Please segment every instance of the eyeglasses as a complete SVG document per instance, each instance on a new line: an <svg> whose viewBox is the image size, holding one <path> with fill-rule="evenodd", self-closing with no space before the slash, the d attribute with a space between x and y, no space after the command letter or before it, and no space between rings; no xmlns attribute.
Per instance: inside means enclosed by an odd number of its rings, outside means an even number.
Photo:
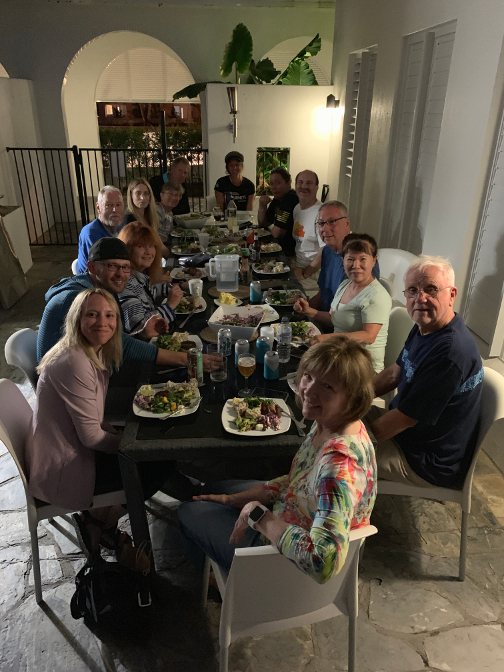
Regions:
<svg viewBox="0 0 504 672"><path fill-rule="evenodd" d="M321 228L325 225L332 226L337 222L342 219L346 219L348 217L346 216L341 216L343 217L329 219L325 221L321 220L320 219L317 223L320 228Z"/></svg>
<svg viewBox="0 0 504 672"><path fill-rule="evenodd" d="M438 293L446 289L452 288L452 286L447 287L439 289L432 285L430 285L425 288L421 289L422 288L412 287L405 289L403 292L406 298L415 298L421 293L422 293L430 298L437 298Z"/></svg>
<svg viewBox="0 0 504 672"><path fill-rule="evenodd" d="M131 272L131 265L122 265L114 263L111 263L99 261L98 262L94 262L105 266L112 272L116 273L120 271L121 271L126 274L130 274Z"/></svg>

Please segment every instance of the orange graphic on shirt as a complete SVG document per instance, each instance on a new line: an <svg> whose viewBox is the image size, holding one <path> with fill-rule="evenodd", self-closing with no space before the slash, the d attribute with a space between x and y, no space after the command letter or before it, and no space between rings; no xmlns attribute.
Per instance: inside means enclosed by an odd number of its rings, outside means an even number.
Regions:
<svg viewBox="0 0 504 672"><path fill-rule="evenodd" d="M292 234L303 239L305 236L304 226L300 224L297 220L294 224Z"/></svg>

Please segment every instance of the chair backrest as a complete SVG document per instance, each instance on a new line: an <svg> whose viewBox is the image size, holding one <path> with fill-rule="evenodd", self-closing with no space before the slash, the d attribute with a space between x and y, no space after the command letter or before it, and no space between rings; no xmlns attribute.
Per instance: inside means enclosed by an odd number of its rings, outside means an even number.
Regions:
<svg viewBox="0 0 504 672"><path fill-rule="evenodd" d="M355 605L358 556L361 539L377 532L375 527L367 526L352 532L347 556L342 570L323 585L318 584L270 546L236 549L226 586L223 607L223 618L230 630L231 641L241 635L279 630L289 627L296 627L336 615L335 605L339 613L348 614L349 604ZM314 617L314 611L319 615Z"/></svg>
<svg viewBox="0 0 504 672"><path fill-rule="evenodd" d="M470 486L479 451L485 438L493 423L500 419L504 418L504 377L496 371L488 367L484 367L484 377L482 385L479 420L479 430L476 445L470 467L465 480L465 487Z"/></svg>
<svg viewBox="0 0 504 672"><path fill-rule="evenodd" d="M30 422L33 414L30 406L17 386L12 381L5 379L0 379L0 441L4 443L14 460L22 478L26 490L27 480L25 470L25 448L30 426Z"/></svg>
<svg viewBox="0 0 504 672"><path fill-rule="evenodd" d="M30 381L35 391L37 383L38 377L36 372L37 360L37 332L29 328L25 328L18 331L10 336L5 345L5 358L8 364L19 368L23 371Z"/></svg>
<svg viewBox="0 0 504 672"><path fill-rule="evenodd" d="M404 288L404 276L411 263L417 259L417 256L404 250L392 248L381 248L378 253L378 257L380 268L380 275L394 283L396 290L396 300L406 306L406 300L403 294Z"/></svg>
<svg viewBox="0 0 504 672"><path fill-rule="evenodd" d="M78 259L76 259L72 261L71 268L73 275L77 275L78 273L77 271Z"/></svg>
<svg viewBox="0 0 504 672"><path fill-rule="evenodd" d="M396 307L391 310L389 320L388 335L384 358L384 367L386 368L395 362L401 351L408 335L414 325L413 321L404 307Z"/></svg>
<svg viewBox="0 0 504 672"><path fill-rule="evenodd" d="M215 195L208 195L206 198L205 207L207 212L212 212L213 207L217 206Z"/></svg>
<svg viewBox="0 0 504 672"><path fill-rule="evenodd" d="M386 278L380 277L379 281L389 294L393 300L395 298L397 294L395 286L393 282Z"/></svg>

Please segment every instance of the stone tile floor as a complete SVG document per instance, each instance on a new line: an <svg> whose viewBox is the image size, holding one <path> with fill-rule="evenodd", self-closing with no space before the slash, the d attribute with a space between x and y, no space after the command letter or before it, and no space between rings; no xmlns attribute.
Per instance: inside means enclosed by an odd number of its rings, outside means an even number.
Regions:
<svg viewBox="0 0 504 672"><path fill-rule="evenodd" d="M464 583L457 582L460 513L456 505L386 496L379 497L372 518L380 533L367 542L360 569L360 605L357 668L360 672L501 672L504 668L504 475L503 425L494 429L478 462L469 527L467 577ZM138 630L134 637L108 632L93 633L70 615L69 602L74 589L74 576L84 562L69 522L58 518L58 529L47 523L38 526L45 605L40 607L35 603L30 550L22 486L10 457L0 443L0 672L209 672L217 669L216 656L220 605L211 602L204 613L198 605L195 576L179 545L175 502L166 497L148 508L157 567L155 614L148 631ZM344 616L311 626L270 635L240 639L231 646L230 672L338 672L346 670L347 625ZM42 312L44 292L51 283L68 274L76 248L62 248L33 248L35 264L29 275L30 292L9 311L0 311L0 376L12 378L32 401L31 388L20 372L8 367L3 359L3 344L12 331L28 326L35 328Z"/></svg>

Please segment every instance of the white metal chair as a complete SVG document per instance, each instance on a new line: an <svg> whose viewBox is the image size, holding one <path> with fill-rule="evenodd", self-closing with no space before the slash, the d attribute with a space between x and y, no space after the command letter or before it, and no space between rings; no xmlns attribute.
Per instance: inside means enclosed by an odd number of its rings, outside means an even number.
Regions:
<svg viewBox="0 0 504 672"><path fill-rule="evenodd" d="M381 248L378 253L378 257L380 268L380 276L390 281L395 285L396 291L396 295L393 299L393 306L406 305L406 300L403 294L404 286L404 276L411 263L417 259L417 256L404 250L392 248Z"/></svg>
<svg viewBox="0 0 504 672"><path fill-rule="evenodd" d="M36 371L37 361L37 332L29 328L25 328L18 331L11 335L6 342L4 350L6 360L9 365L18 367L23 371L29 380L34 390L36 390L38 376Z"/></svg>
<svg viewBox="0 0 504 672"><path fill-rule="evenodd" d="M78 274L77 267L78 263L78 259L76 259L72 261L71 268L73 275L77 275Z"/></svg>
<svg viewBox="0 0 504 672"><path fill-rule="evenodd" d="M42 591L37 531L38 521L49 519L51 523L54 517L67 515L74 511L53 505L37 503L29 492L27 478L25 470L25 447L32 415L32 410L17 386L12 381L5 379L0 379L0 441L4 443L15 462L24 486L27 503L28 526L30 532L35 589L37 604L42 602ZM126 501L123 490L95 496L93 500L93 508L122 504Z"/></svg>
<svg viewBox="0 0 504 672"><path fill-rule="evenodd" d="M479 419L479 430L476 446L471 464L461 490L436 487L420 487L383 480L378 481L378 494L399 495L443 501L450 501L459 504L462 510L462 516L459 567L459 581L465 580L468 519L471 507L472 480L478 454L485 437L493 423L504 417L504 377L497 372L484 366L484 378L481 399L481 405Z"/></svg>
<svg viewBox="0 0 504 672"><path fill-rule="evenodd" d="M220 654L220 672L227 672L229 647L232 641L240 637L268 633L306 625L344 614L349 617L348 671L355 672L356 632L358 608L358 572L359 548L363 539L376 533L377 529L370 525L350 532L350 543L347 557L342 570L323 585L319 585L271 546L236 549L229 575L219 566L207 558L204 584L207 590L209 566L212 565L223 601L221 613L219 634Z"/></svg>

